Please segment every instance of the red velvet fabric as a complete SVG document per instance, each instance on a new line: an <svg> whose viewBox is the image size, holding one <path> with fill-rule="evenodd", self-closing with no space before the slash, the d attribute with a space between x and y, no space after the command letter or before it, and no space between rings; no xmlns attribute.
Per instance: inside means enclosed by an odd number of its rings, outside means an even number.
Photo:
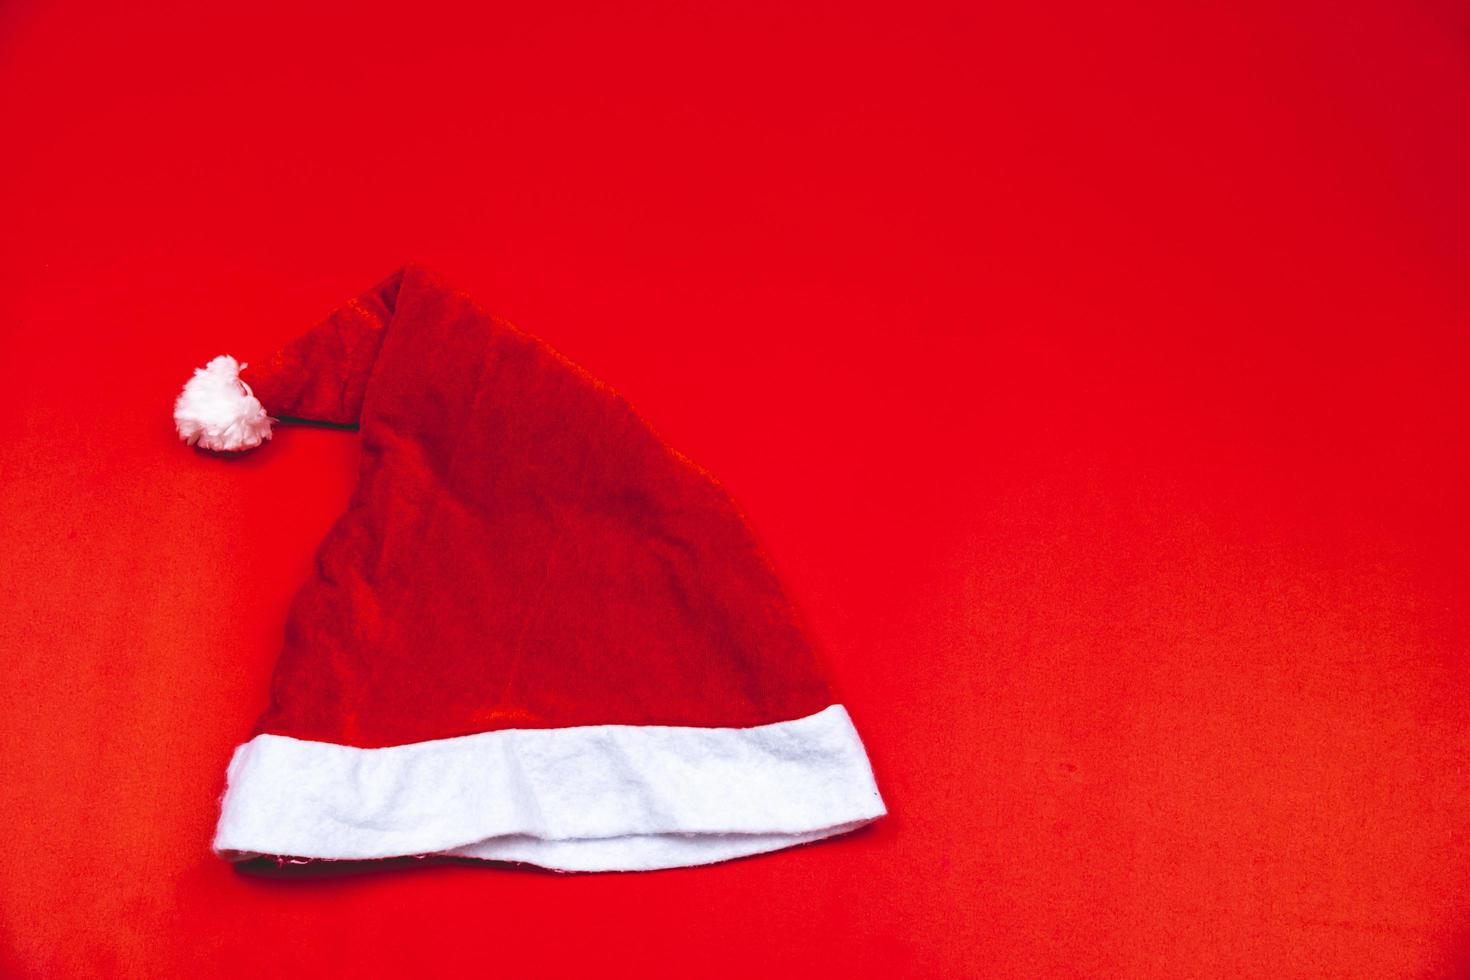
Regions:
<svg viewBox="0 0 1470 980"><path fill-rule="evenodd" d="M345 305L265 362L242 373L269 412L280 419L360 425L363 464L349 507L322 543L313 573L293 600L268 708L256 731L375 748L500 729L619 724L743 727L793 719L819 711L832 702L792 606L730 497L709 474L664 444L623 398L541 342L482 310L424 268L409 266Z"/></svg>

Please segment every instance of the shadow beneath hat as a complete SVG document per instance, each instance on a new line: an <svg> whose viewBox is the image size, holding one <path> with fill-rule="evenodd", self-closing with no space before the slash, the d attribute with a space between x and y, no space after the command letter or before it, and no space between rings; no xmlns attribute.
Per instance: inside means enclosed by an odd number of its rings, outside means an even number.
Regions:
<svg viewBox="0 0 1470 980"><path fill-rule="evenodd" d="M546 869L534 865L431 854L426 855L360 860L303 859L284 857L262 857L234 863L236 874L258 880L275 881L328 880L374 874L455 867L486 867L544 875L560 875L569 873Z"/></svg>

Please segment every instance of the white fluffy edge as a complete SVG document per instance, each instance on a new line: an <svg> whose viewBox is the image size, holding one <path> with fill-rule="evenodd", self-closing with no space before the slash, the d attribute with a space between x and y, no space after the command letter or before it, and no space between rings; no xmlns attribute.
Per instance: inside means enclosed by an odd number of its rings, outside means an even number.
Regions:
<svg viewBox="0 0 1470 980"><path fill-rule="evenodd" d="M333 860L360 860L435 854L526 863L564 871L646 870L707 864L804 843L852 830L886 814L865 751L845 709L837 704L805 718L745 729L614 725L506 730L371 750L264 733L235 749L213 849L229 861L269 856Z"/></svg>
<svg viewBox="0 0 1470 980"><path fill-rule="evenodd" d="M271 437L271 420L247 383L238 377L245 364L239 364L232 356L222 355L211 360L205 367L197 369L176 400L174 418L179 437L187 443L211 450L235 452L254 448Z"/></svg>

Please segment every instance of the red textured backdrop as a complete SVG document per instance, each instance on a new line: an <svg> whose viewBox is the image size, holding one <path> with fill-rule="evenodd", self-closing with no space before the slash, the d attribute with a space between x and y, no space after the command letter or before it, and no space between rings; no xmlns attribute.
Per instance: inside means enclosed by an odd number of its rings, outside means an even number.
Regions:
<svg viewBox="0 0 1470 980"><path fill-rule="evenodd" d="M567 975L716 976L1459 976L1470 972L1470 666L1470 493L1470 18L1462 4L619 4L87 4L14 0L0 8L0 794L0 973L15 976ZM167 416L176 386L211 354L266 350L410 259L429 263L623 391L671 442L720 476L751 517L816 634L835 686L865 735L892 816L852 838L702 870L578 877L456 865L288 879L242 875L207 851L226 761L262 706L288 600L353 481L352 435L299 429L250 461L210 461L175 444Z"/></svg>

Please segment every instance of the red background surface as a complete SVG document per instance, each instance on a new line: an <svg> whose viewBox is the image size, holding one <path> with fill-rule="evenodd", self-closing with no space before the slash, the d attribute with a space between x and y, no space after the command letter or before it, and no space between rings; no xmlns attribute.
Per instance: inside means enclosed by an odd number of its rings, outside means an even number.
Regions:
<svg viewBox="0 0 1470 980"><path fill-rule="evenodd" d="M1460 976L1470 973L1467 640L1467 356L1470 352L1470 17L1461 4L760 4L493 5L98 4L11 2L0 10L0 654L1 972L17 976L485 973L509 975ZM463 865L284 879L240 874L207 851L228 756L262 707L288 601L354 480L354 436L298 429L249 461L215 461L174 443L169 403L190 369L216 353L266 351L409 259L426 262L622 390L671 442L719 475L750 515L820 643L835 686L865 736L892 816L851 838L712 868L629 876L565 876Z"/></svg>

